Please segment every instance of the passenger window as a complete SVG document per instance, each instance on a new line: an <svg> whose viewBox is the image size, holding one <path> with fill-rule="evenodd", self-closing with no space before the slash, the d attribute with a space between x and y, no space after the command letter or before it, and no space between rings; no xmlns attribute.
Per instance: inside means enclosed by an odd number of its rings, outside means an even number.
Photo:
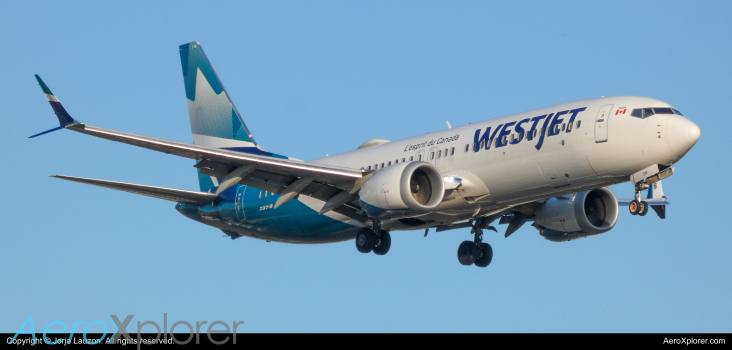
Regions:
<svg viewBox="0 0 732 350"><path fill-rule="evenodd" d="M382 163L381 164L381 168L382 168L386 167L384 165L386 164Z"/></svg>
<svg viewBox="0 0 732 350"><path fill-rule="evenodd" d="M411 157L409 158L410 162L413 161L413 156L409 156Z"/></svg>
<svg viewBox="0 0 732 350"><path fill-rule="evenodd" d="M513 143L515 139L515 138L514 134L511 134L510 137L510 142Z"/></svg>
<svg viewBox="0 0 732 350"><path fill-rule="evenodd" d="M572 130L572 125L573 125L572 123L568 123L567 126L567 127L566 131L569 132Z"/></svg>
<svg viewBox="0 0 732 350"><path fill-rule="evenodd" d="M566 129L566 123L562 123L562 131L565 131Z"/></svg>
<svg viewBox="0 0 732 350"><path fill-rule="evenodd" d="M433 160L435 155L435 154L434 152L430 152L430 160Z"/></svg>
<svg viewBox="0 0 732 350"><path fill-rule="evenodd" d="M260 191L259 194L259 199L263 198L262 197L262 191Z"/></svg>
<svg viewBox="0 0 732 350"><path fill-rule="evenodd" d="M444 156L447 157L448 155L448 149L445 149L444 152Z"/></svg>
<svg viewBox="0 0 732 350"><path fill-rule="evenodd" d="M533 130L532 134L532 138L536 138L537 134L537 130L535 130L537 129Z"/></svg>
<svg viewBox="0 0 732 350"><path fill-rule="evenodd" d="M485 141L480 141L478 149L482 149L485 147L484 143L485 145Z"/></svg>
<svg viewBox="0 0 732 350"><path fill-rule="evenodd" d="M399 163L399 159L395 160L394 164L398 164Z"/></svg>
<svg viewBox="0 0 732 350"><path fill-rule="evenodd" d="M454 155L455 149L453 146L451 149L451 155Z"/></svg>
<svg viewBox="0 0 732 350"><path fill-rule="evenodd" d="M643 118L647 118L653 115L654 115L653 109L651 108L644 108L643 111Z"/></svg>
<svg viewBox="0 0 732 350"><path fill-rule="evenodd" d="M368 167L368 170L371 170L372 168L372 167L370 164Z"/></svg>
<svg viewBox="0 0 732 350"><path fill-rule="evenodd" d="M387 165L388 166L392 165L392 163L390 160Z"/></svg>
<svg viewBox="0 0 732 350"><path fill-rule="evenodd" d="M268 192L266 190L264 193L264 197L267 197L268 196Z"/></svg>
<svg viewBox="0 0 732 350"><path fill-rule="evenodd" d="M442 151L440 149L437 154L437 158L441 158Z"/></svg>
<svg viewBox="0 0 732 350"><path fill-rule="evenodd" d="M466 144L465 148L465 152L468 152L469 148L470 145L468 144Z"/></svg>
<svg viewBox="0 0 732 350"><path fill-rule="evenodd" d="M577 121L577 128L580 128L581 122L582 121Z"/></svg>
<svg viewBox="0 0 732 350"><path fill-rule="evenodd" d="M420 155L422 154L418 155L418 159L416 160L421 161L422 159L422 155Z"/></svg>
<svg viewBox="0 0 732 350"><path fill-rule="evenodd" d="M655 114L674 114L674 113L671 108L653 108Z"/></svg>
<svg viewBox="0 0 732 350"><path fill-rule="evenodd" d="M634 109L631 114L631 116L639 118L642 118L642 109Z"/></svg>
<svg viewBox="0 0 732 350"><path fill-rule="evenodd" d="M378 164L375 164L374 167L374 169L378 169Z"/></svg>
<svg viewBox="0 0 732 350"><path fill-rule="evenodd" d="M402 158L401 162L402 160L402 163L405 162L405 158Z"/></svg>

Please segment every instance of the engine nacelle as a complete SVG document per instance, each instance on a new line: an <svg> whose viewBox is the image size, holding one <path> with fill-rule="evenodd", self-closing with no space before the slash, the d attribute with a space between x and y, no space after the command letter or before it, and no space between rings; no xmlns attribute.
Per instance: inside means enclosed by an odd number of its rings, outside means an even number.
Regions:
<svg viewBox="0 0 732 350"><path fill-rule="evenodd" d="M444 180L439 170L431 164L424 162L407 162L393 165L380 171L362 185L359 194L362 207L372 216L379 216L386 211L394 210L427 211L435 209L442 201L444 196Z"/></svg>
<svg viewBox="0 0 732 350"><path fill-rule="evenodd" d="M619 213L619 208L617 200L612 191L604 187L598 189L577 193L574 199L553 198L547 201L538 208L535 213L535 222L544 237L554 241L564 241L607 232L615 226Z"/></svg>

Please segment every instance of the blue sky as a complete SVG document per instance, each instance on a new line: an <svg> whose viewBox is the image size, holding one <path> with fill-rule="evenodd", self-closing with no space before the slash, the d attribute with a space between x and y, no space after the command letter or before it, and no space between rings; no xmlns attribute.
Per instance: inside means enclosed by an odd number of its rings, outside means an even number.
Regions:
<svg viewBox="0 0 732 350"><path fill-rule="evenodd" d="M15 332L32 313L37 331L53 321L108 321L108 314L135 315L134 321L177 321L246 321L239 331L262 332L360 331L535 332L732 332L732 236L728 227L730 121L732 4L723 1L503 2L370 1L358 2L76 2L17 2L4 4L0 29L4 33L0 93L4 124L0 131L4 163L0 224L4 251L0 256L0 332ZM631 216L624 208L615 229L603 235L565 243L548 242L528 225L508 238L490 231L485 236L496 254L490 268L463 267L455 258L458 243L471 237L466 229L421 236L422 232L394 232L391 251L385 257L357 253L353 241L324 245L290 245L243 238L232 242L219 231L182 217L170 202L49 178L54 173L195 190L198 183L190 160L63 131L30 140L26 137L58 124L32 74L39 74L76 119L99 126L190 143L191 139L177 45L200 41L252 133L266 150L305 160L351 150L370 138L398 139L443 129L447 119L455 126L568 101L612 95L643 95L670 102L701 127L702 137L663 186L671 202L667 219ZM632 196L631 184L612 187L618 198Z"/></svg>

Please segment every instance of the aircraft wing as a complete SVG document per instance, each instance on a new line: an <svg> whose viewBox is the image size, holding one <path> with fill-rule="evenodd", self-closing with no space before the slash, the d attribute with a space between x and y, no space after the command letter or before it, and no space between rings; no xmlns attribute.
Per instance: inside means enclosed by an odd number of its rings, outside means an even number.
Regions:
<svg viewBox="0 0 732 350"><path fill-rule="evenodd" d="M177 202L181 202L202 205L209 203L218 196L215 194L211 193L173 189L160 187L127 183L113 181L93 179L60 175L52 175L51 177L108 188L157 198Z"/></svg>
<svg viewBox="0 0 732 350"><path fill-rule="evenodd" d="M113 141L120 142L157 151L198 160L196 166L202 174L222 179L217 186L216 196L239 183L282 195L275 206L276 208L299 194L307 195L325 202L320 214L332 210L362 221L363 217L356 212L360 209L357 200L357 193L362 183L368 179L374 172L357 169L265 156L167 140L92 126L76 120L70 115L37 74L37 80L57 116L60 126L31 136L31 138L62 129L67 129ZM107 181L66 177L67 180L81 182L148 195L153 192L147 190L140 192L138 185L115 183ZM203 196L198 196L194 201L203 200Z"/></svg>
<svg viewBox="0 0 732 350"><path fill-rule="evenodd" d="M311 179L307 185L295 192L290 192L291 196L284 196L282 204L298 194L306 195L326 202L320 214L332 210L360 221L366 220L356 212L360 209L355 193L372 172L355 169L257 155L207 147L133 134L87 125L79 122L65 127L67 129L102 138L179 156L200 160L196 165L203 174L216 177L223 180L213 198L219 193L238 183L280 194L287 193L289 185L295 185L300 179ZM242 174L237 176L237 172ZM137 193L141 192L127 191Z"/></svg>
<svg viewBox="0 0 732 350"><path fill-rule="evenodd" d="M66 129L106 139L183 157L205 161L202 167L221 172L218 177L223 178L227 175L228 171L246 165L253 165L255 170L248 175L262 181L278 183L287 181L281 177L290 178L313 177L319 179L316 181L339 187L350 184L363 177L364 172L357 169L317 164L300 161L263 156L172 141L113 130L88 125L81 123L67 125ZM260 173L258 178L255 173Z"/></svg>

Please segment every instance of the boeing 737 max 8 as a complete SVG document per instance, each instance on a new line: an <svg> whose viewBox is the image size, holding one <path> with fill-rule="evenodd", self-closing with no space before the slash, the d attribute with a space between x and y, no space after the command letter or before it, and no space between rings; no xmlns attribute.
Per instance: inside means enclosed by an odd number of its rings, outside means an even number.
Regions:
<svg viewBox="0 0 732 350"><path fill-rule="evenodd" d="M264 150L253 138L197 41L179 47L193 140L193 144L160 139L91 126L73 119L37 74L37 78L61 125L35 137L61 128L196 160L200 192L58 175L53 177L175 201L177 210L187 217L221 230L233 239L245 236L286 243L327 243L354 239L359 252L386 255L391 245L390 230L447 230L472 226L473 239L460 244L457 255L461 264L485 267L492 261L492 247L482 241L482 233L496 220L507 225L506 238L530 220L544 238L559 242L600 234L614 228L621 205L627 205L633 215L645 215L652 208L663 220L667 203L660 181L673 174L674 166L700 138L700 129L670 104L646 97L626 96L605 97L566 103L395 141L372 138L353 151L305 162ZM618 200L606 186L629 181L634 184L635 194L633 200Z"/></svg>

